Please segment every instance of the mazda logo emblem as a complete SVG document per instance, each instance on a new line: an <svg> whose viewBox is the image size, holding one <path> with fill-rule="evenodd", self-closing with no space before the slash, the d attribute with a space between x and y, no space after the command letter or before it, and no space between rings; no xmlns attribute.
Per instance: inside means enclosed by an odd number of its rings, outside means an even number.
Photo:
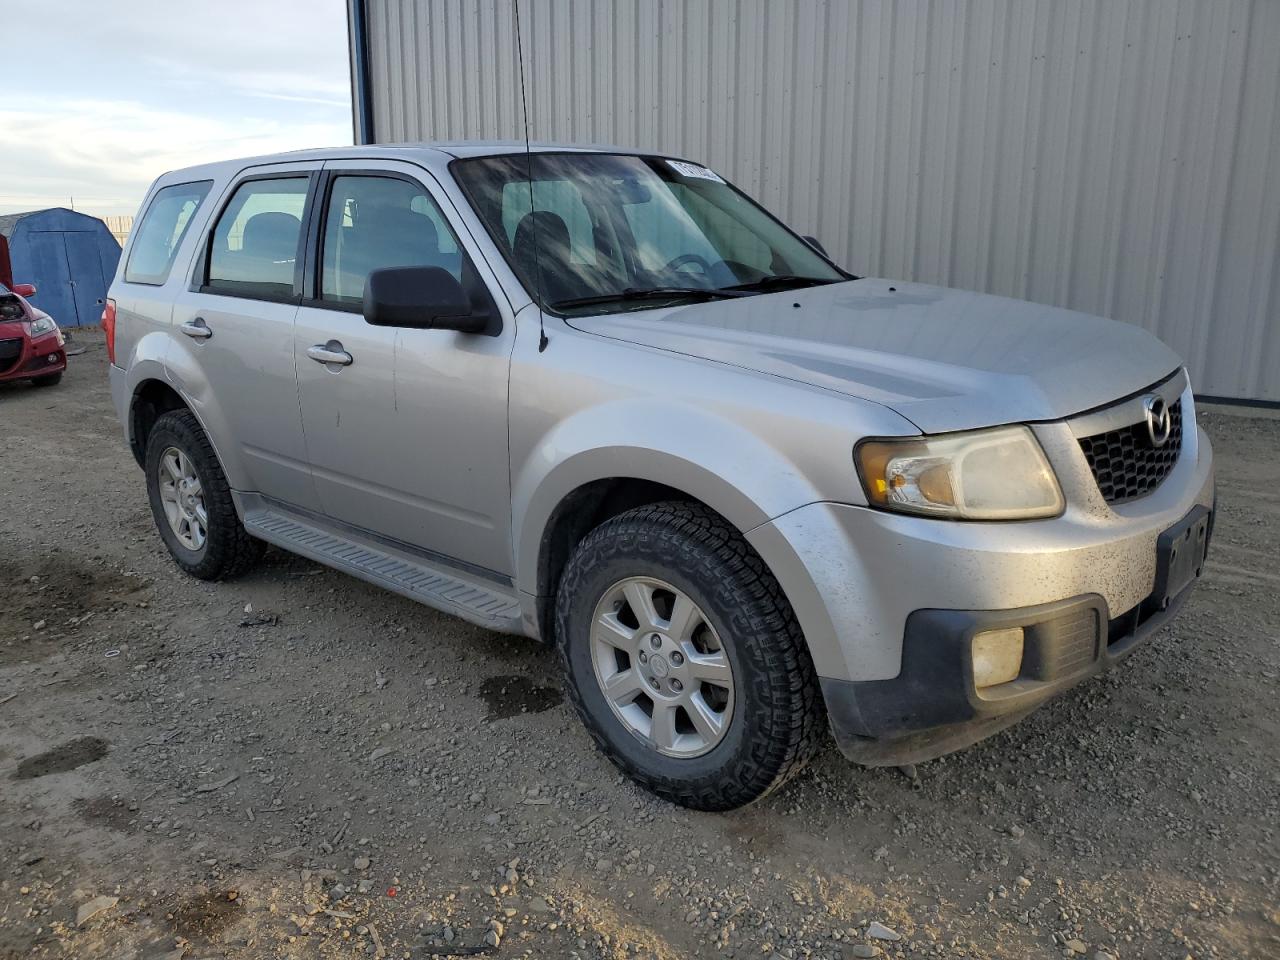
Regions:
<svg viewBox="0 0 1280 960"><path fill-rule="evenodd" d="M1170 410L1163 398L1157 395L1148 395L1143 401L1146 423L1150 439L1154 447L1162 447L1169 439L1172 429L1172 422Z"/></svg>

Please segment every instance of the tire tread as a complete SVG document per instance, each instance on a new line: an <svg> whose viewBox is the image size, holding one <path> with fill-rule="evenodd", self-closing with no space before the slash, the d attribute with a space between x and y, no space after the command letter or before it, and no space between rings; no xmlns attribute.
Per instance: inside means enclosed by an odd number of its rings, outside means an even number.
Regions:
<svg viewBox="0 0 1280 960"><path fill-rule="evenodd" d="M257 563L265 549L265 544L247 533L236 511L230 488L211 443L195 416L187 409L168 411L157 419L147 439L146 460L149 493L159 454L153 452L170 444L165 435L172 435L172 445L179 446L196 461L209 519L205 552L198 563L191 563L171 549L175 561L188 573L200 579L216 581L236 577ZM167 545L169 540L164 536L164 515L157 513L153 504L156 522Z"/></svg>
<svg viewBox="0 0 1280 960"><path fill-rule="evenodd" d="M802 632L782 588L747 541L719 515L701 504L673 501L637 507L605 522L582 539L566 568L557 592L557 644L567 675L571 678L568 617L571 601L587 573L619 544L654 540L677 552L691 545L708 561L701 575L731 580L733 589L748 596L743 608L750 621L750 633L771 641L754 645L762 653L771 702L785 706L785 711L774 711L769 737L755 735L741 754L736 768L710 780L694 783L654 775L636 766L616 749L585 704L572 679L567 684L569 696L601 751L641 786L678 804L702 810L728 810L771 794L799 773L820 750L828 733L820 690Z"/></svg>

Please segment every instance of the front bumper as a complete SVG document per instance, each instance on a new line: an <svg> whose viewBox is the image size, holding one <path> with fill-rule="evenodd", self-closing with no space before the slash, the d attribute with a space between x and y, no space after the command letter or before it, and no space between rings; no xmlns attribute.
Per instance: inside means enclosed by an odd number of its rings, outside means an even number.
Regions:
<svg viewBox="0 0 1280 960"><path fill-rule="evenodd" d="M857 682L822 678L821 684L834 736L848 759L871 766L922 762L970 745L1020 720L1052 697L1118 663L1174 616L1194 589L1194 582L1164 604L1155 592L1134 609L1112 619L1101 596L1088 595L1028 608L996 611L920 610L909 616L904 638L902 671L893 679ZM985 690L978 689L973 682L971 644L978 632L1016 626L1024 629L1023 665L1019 679Z"/></svg>
<svg viewBox="0 0 1280 960"><path fill-rule="evenodd" d="M0 363L5 369L0 374L0 381L25 380L54 375L65 370L67 365L65 349L60 335L50 334L34 339L26 338L19 356L9 365Z"/></svg>

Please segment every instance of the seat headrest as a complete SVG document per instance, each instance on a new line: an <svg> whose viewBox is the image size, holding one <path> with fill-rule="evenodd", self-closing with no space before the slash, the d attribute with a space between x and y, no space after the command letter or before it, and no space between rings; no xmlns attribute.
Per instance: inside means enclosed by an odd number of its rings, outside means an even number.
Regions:
<svg viewBox="0 0 1280 960"><path fill-rule="evenodd" d="M517 259L532 264L535 245L539 254L567 263L570 257L571 242L568 228L562 217L549 211L531 211L519 221L513 239L513 252Z"/></svg>
<svg viewBox="0 0 1280 960"><path fill-rule="evenodd" d="M245 222L242 239L242 251L254 256L275 261L291 260L295 258L301 223L298 217L289 213L272 211L255 214Z"/></svg>
<svg viewBox="0 0 1280 960"><path fill-rule="evenodd" d="M438 231L433 221L426 215L402 206L386 205L361 205L353 232L362 237L366 234L384 239L390 238L409 243L419 250L426 248L430 253L439 251Z"/></svg>

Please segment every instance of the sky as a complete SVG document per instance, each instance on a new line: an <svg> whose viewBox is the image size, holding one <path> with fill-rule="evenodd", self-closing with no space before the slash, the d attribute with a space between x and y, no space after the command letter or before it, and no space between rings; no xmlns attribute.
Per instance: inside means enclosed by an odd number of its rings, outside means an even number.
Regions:
<svg viewBox="0 0 1280 960"><path fill-rule="evenodd" d="M98 216L135 214L150 182L166 171L198 163L307 147L351 144L352 134L345 0L0 0L0 19L5 37L4 71L0 86L0 214L61 205Z"/></svg>

